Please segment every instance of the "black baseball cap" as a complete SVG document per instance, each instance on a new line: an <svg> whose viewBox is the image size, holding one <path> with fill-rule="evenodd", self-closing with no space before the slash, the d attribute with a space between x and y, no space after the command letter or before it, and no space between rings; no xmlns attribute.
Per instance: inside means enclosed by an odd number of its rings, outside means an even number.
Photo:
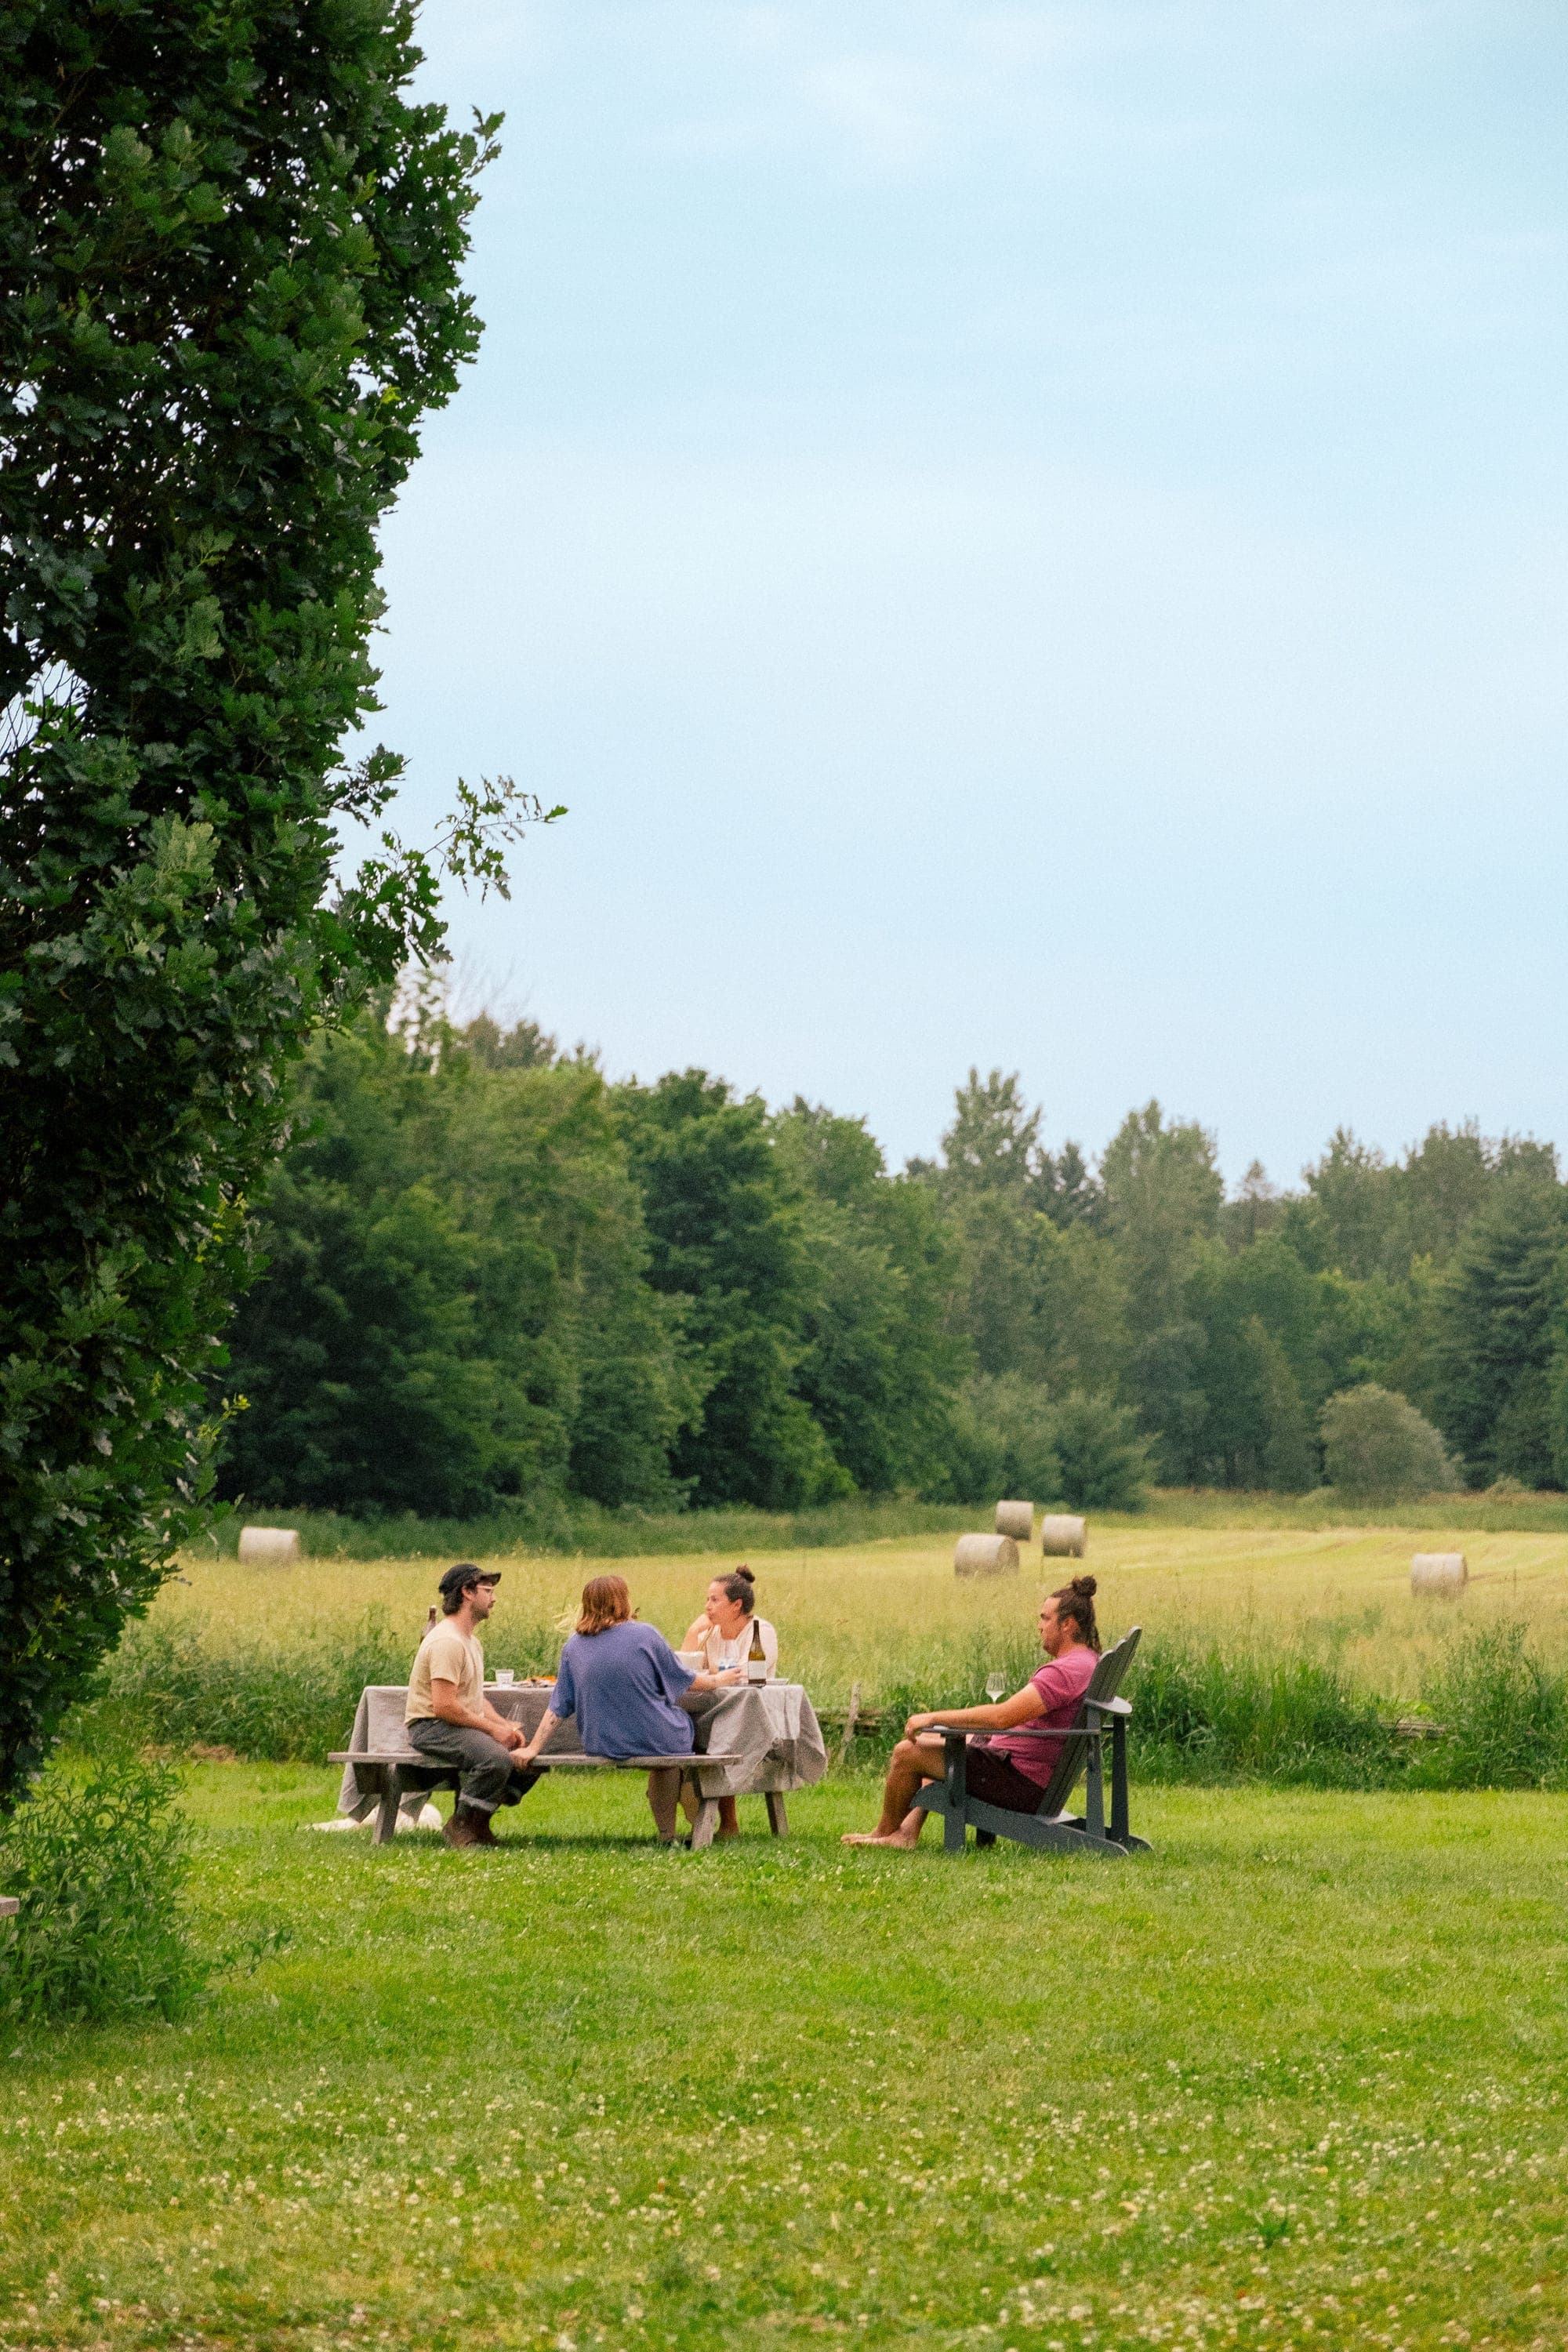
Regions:
<svg viewBox="0 0 1568 2352"><path fill-rule="evenodd" d="M458 1595L478 1583L495 1585L500 1580L500 1571L482 1571L473 1563L459 1563L447 1570L439 1580L438 1590L444 1598Z"/></svg>

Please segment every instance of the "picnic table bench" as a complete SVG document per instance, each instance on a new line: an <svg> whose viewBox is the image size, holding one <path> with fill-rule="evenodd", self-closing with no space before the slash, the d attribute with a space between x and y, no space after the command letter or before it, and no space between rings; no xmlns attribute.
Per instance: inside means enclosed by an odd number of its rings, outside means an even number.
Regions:
<svg viewBox="0 0 1568 2352"><path fill-rule="evenodd" d="M536 1769L665 1769L700 1774L699 1804L728 1796L763 1796L773 1835L787 1835L784 1791L818 1780L827 1763L821 1731L806 1694L798 1685L775 1682L687 1696L681 1706L695 1720L694 1749L673 1756L584 1759L573 1719L559 1725L536 1759ZM454 1786L453 1775L414 1750L405 1732L406 1686L368 1684L362 1692L345 1748L333 1754L343 1768L337 1811L342 1822L377 1820L380 1842L392 1832L384 1823L410 1828L428 1789ZM548 1683L493 1684L487 1679L484 1696L496 1710L531 1735L537 1729L552 1691ZM700 1845L710 1842L715 1821L703 1819L700 1811ZM386 1802L393 1765L401 1769L390 1808Z"/></svg>
<svg viewBox="0 0 1568 2352"><path fill-rule="evenodd" d="M380 1787L373 1842L382 1845L393 1842L400 1801L410 1790L458 1787L459 1769L400 1751L352 1749L330 1753L328 1762L352 1766L363 1783ZM577 1752L542 1753L527 1769L539 1772L566 1770L679 1770L699 1801L691 1835L693 1851L711 1845L719 1820L719 1798L703 1795L700 1776L704 1769L721 1769L743 1763L744 1758L721 1752L688 1752L682 1755L613 1758ZM787 1835L787 1818L783 1791L764 1791L771 1832L776 1836Z"/></svg>

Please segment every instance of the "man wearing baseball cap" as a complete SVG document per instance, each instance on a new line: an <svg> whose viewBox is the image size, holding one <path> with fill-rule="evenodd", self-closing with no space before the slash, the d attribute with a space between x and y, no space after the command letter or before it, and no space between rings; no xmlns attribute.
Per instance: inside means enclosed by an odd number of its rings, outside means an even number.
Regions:
<svg viewBox="0 0 1568 2352"><path fill-rule="evenodd" d="M475 1629L493 1609L499 1574L463 1562L449 1569L438 1581L444 1616L425 1635L414 1664L405 1710L409 1742L433 1763L459 1769L459 1799L442 1836L453 1847L496 1844L490 1819L497 1805L516 1803L542 1775L515 1764L512 1752L527 1743L521 1727L500 1714L485 1698L483 1653Z"/></svg>

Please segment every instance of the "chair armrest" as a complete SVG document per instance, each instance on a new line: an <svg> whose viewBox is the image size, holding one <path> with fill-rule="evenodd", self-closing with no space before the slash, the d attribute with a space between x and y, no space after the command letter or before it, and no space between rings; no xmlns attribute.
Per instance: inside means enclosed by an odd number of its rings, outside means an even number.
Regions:
<svg viewBox="0 0 1568 2352"><path fill-rule="evenodd" d="M1009 1727L1000 1732L979 1727L953 1727L933 1724L926 1727L926 1732L919 1736L936 1736L944 1738L966 1738L976 1734L983 1737L998 1736L1013 1738L1020 1737L1099 1738L1101 1735L1098 1727L1086 1726L1062 1727L1037 1727L1027 1724Z"/></svg>
<svg viewBox="0 0 1568 2352"><path fill-rule="evenodd" d="M1130 1717L1132 1711L1130 1701L1118 1696L1108 1699L1086 1699L1085 1705L1098 1713L1125 1718Z"/></svg>

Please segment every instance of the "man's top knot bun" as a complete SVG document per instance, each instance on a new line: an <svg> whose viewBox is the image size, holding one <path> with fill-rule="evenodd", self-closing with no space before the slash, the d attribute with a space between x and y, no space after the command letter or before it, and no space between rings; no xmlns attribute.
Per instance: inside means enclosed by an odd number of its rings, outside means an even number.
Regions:
<svg viewBox="0 0 1568 2352"><path fill-rule="evenodd" d="M1088 1575L1075 1577L1053 1594L1058 1622L1077 1625L1081 1640L1098 1654L1101 1645L1094 1608L1094 1596L1098 1589L1096 1578Z"/></svg>
<svg viewBox="0 0 1568 2352"><path fill-rule="evenodd" d="M749 1584L754 1584L755 1579L754 1574L746 1565L741 1565L732 1572L737 1576L742 1579Z"/></svg>

